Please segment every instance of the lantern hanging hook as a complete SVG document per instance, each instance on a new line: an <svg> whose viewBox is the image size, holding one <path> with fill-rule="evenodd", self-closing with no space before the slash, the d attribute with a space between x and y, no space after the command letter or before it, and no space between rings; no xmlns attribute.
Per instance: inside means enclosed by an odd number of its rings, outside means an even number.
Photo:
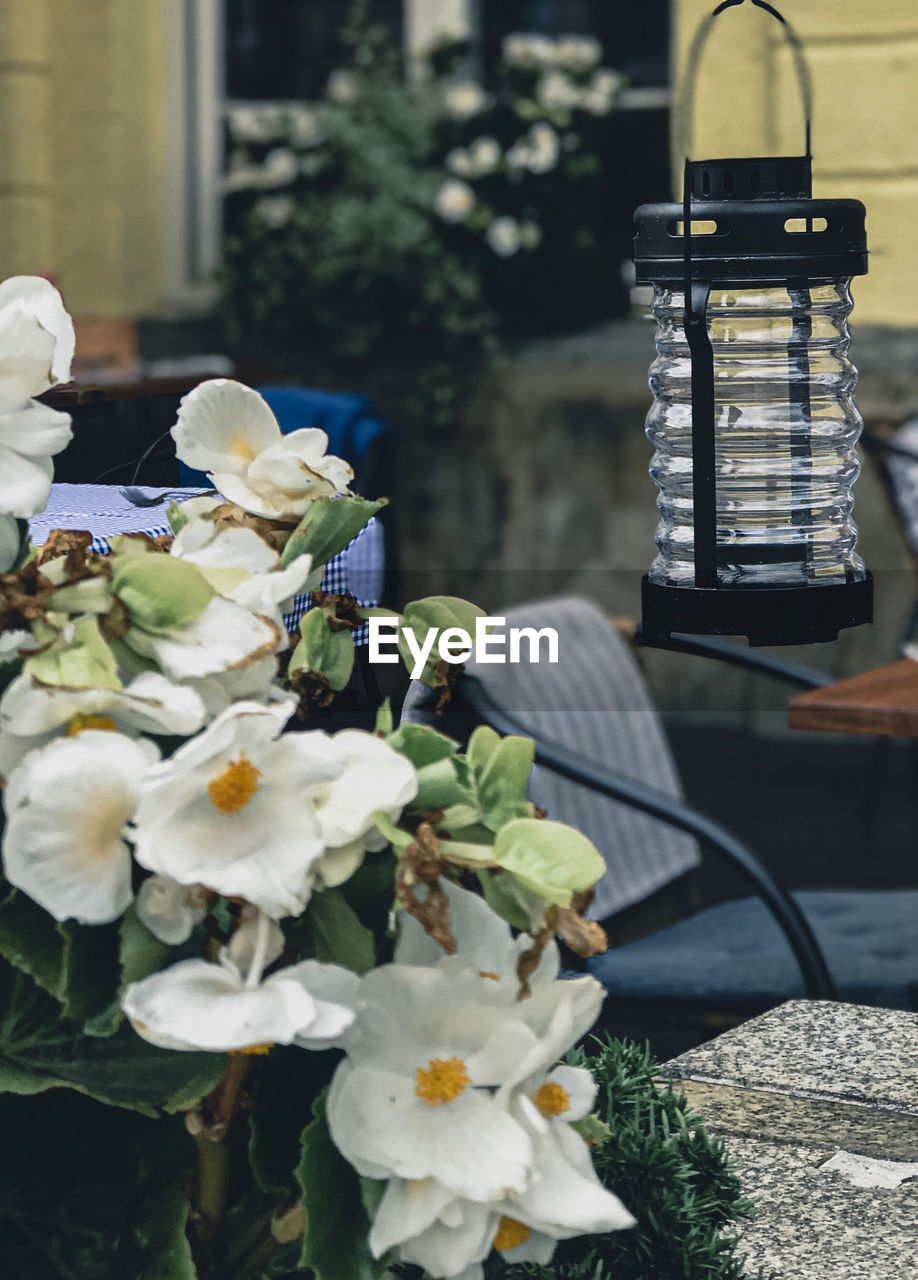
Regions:
<svg viewBox="0 0 918 1280"><path fill-rule="evenodd" d="M688 160L692 147L695 83L701 58L715 20L727 10L744 4L746 0L724 0L702 21L692 40L683 74L683 88L679 100L678 116L681 154ZM805 157L811 160L812 81L801 37L779 10L765 0L751 0L752 5L764 11L781 24L782 32L793 56L805 117Z"/></svg>

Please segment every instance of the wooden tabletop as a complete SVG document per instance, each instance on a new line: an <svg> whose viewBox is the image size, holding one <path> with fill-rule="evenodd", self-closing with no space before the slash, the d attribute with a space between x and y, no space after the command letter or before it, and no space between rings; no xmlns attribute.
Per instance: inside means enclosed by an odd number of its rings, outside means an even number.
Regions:
<svg viewBox="0 0 918 1280"><path fill-rule="evenodd" d="M918 738L918 661L906 658L824 687L805 692L794 697L789 703L788 722L791 728L911 738Z"/></svg>

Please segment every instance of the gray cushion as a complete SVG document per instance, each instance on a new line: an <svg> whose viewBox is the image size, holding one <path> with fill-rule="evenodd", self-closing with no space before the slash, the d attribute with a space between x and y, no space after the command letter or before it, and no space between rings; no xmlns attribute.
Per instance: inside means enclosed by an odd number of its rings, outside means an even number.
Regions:
<svg viewBox="0 0 918 1280"><path fill-rule="evenodd" d="M758 898L747 898L711 907L685 921L591 960L590 969L612 995L645 1002L721 1004L726 1008L767 1005L804 994L798 967L781 930ZM918 891L815 891L793 894L815 932L843 1000L892 1008L918 1009Z"/></svg>
<svg viewBox="0 0 918 1280"><path fill-rule="evenodd" d="M472 658L467 667L468 676L482 681L495 701L533 737L545 739L677 798L682 790L663 729L629 646L595 605L581 598L562 598L517 606L505 611L507 627L555 628L559 638L557 665L543 661L485 665ZM621 804L537 767L533 774L531 796L552 818L583 830L602 852L608 871L597 887L591 916L601 920L643 899L698 864L700 857L695 839Z"/></svg>

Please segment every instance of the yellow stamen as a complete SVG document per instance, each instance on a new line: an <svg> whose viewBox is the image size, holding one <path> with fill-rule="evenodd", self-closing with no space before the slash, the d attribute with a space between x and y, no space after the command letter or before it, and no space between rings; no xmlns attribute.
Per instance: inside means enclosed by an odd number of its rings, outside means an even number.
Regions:
<svg viewBox="0 0 918 1280"><path fill-rule="evenodd" d="M265 1042L251 1045L235 1051L233 1051L245 1056L263 1056L268 1054L273 1047L273 1042Z"/></svg>
<svg viewBox="0 0 918 1280"><path fill-rule="evenodd" d="M501 1252L508 1251L518 1247L527 1241L531 1234L531 1229L523 1223L503 1215L499 1222L497 1231L493 1243L494 1249Z"/></svg>
<svg viewBox="0 0 918 1280"><path fill-rule="evenodd" d="M111 717L104 715L77 713L69 721L67 725L67 736L74 736L86 730L116 731L117 727L115 721Z"/></svg>
<svg viewBox="0 0 918 1280"><path fill-rule="evenodd" d="M557 1117L570 1109L570 1097L568 1093L560 1084L553 1082L546 1082L539 1089L534 1100L536 1106L543 1117L547 1119Z"/></svg>
<svg viewBox="0 0 918 1280"><path fill-rule="evenodd" d="M240 753L239 757L233 761L216 777L206 787L212 804L222 814L227 815L237 813L246 806L258 790L261 774L244 753Z"/></svg>
<svg viewBox="0 0 918 1280"><path fill-rule="evenodd" d="M465 1063L457 1057L446 1059L431 1059L427 1068L420 1067L416 1068L416 1095L429 1106L439 1106L452 1101L463 1094L466 1088L471 1082Z"/></svg>
<svg viewBox="0 0 918 1280"><path fill-rule="evenodd" d="M490 971L479 971L478 976L482 978L489 979L495 981L500 981L499 976L497 973Z"/></svg>

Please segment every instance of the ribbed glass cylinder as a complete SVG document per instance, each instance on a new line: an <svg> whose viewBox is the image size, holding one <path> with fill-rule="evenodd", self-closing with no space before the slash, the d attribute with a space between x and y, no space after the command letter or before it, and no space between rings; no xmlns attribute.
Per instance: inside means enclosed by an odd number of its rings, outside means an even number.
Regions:
<svg viewBox="0 0 918 1280"><path fill-rule="evenodd" d="M712 288L707 310L708 329L714 353L717 562L718 584L786 586L856 581L866 575L856 549L852 486L859 472L856 445L863 422L852 397L858 373L848 358L849 279L837 279L804 287ZM652 308L657 323L656 356L649 375L654 398L645 429L655 449L650 471L659 489L658 554L649 576L654 583L694 586L692 459L691 360L684 329L684 293L657 285Z"/></svg>

